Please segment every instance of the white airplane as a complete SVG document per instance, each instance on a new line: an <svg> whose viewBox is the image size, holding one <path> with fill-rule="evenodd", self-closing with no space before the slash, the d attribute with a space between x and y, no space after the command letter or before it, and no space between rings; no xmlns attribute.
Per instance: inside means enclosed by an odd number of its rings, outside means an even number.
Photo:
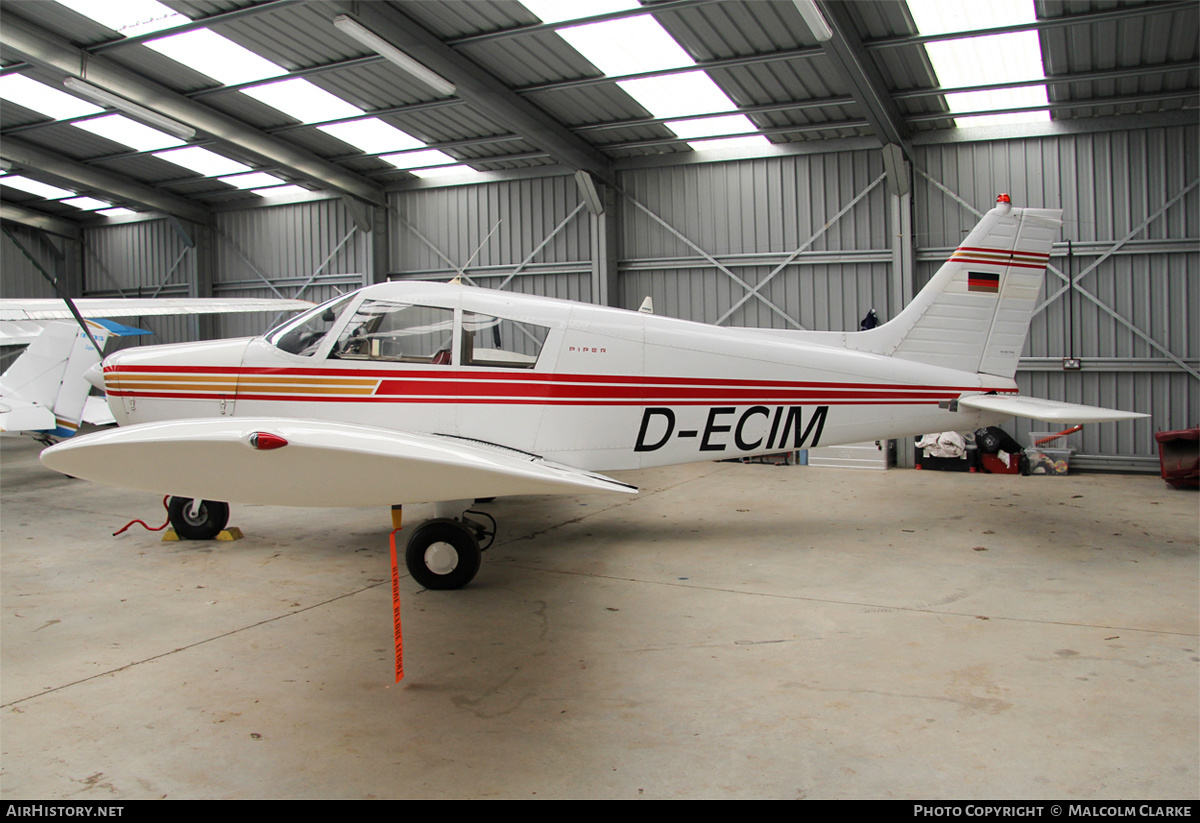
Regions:
<svg viewBox="0 0 1200 823"><path fill-rule="evenodd" d="M1059 210L1013 208L1004 194L912 303L890 322L861 332L778 331L717 327L637 312L455 285L414 282L381 283L333 300L257 338L126 350L110 355L97 375L121 428L74 439L44 451L43 464L73 476L176 495L171 521L184 537L213 537L226 523L229 501L270 505L358 507L434 501L436 518L418 526L408 542L405 560L414 579L427 588L457 588L471 581L480 566L480 541L491 533L465 515L473 499L505 495L591 491L633 493L636 488L598 473L954 430L973 430L1015 415L1065 423L1128 420L1142 415L1017 396L1014 374L1061 217Z"/></svg>
<svg viewBox="0 0 1200 823"><path fill-rule="evenodd" d="M24 434L46 443L73 436L82 421L102 426L116 422L101 398L89 397L91 386L84 377L88 369L100 362L100 354L110 337L149 334L146 330L126 326L103 318L241 312L294 311L313 307L308 301L279 299L191 298L140 298L118 299L93 298L73 301L88 328L86 332L69 319L74 316L61 299L13 299L0 301L0 345L29 345L0 376L0 435Z"/></svg>

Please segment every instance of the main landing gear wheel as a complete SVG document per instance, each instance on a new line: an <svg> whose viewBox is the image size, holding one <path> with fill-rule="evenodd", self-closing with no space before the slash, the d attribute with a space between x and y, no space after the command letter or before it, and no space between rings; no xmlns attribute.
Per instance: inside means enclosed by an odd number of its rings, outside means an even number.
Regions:
<svg viewBox="0 0 1200 823"><path fill-rule="evenodd" d="M407 567L414 580L427 589L444 590L462 588L474 578L481 565L481 551L478 540L470 528L457 520L446 518L440 518L425 522L417 528L408 542L405 557Z"/></svg>
<svg viewBox="0 0 1200 823"><path fill-rule="evenodd" d="M225 502L202 500L196 514L192 513L193 498L171 497L168 505L169 521L179 537L189 540L210 540L216 537L227 525L229 518L229 505Z"/></svg>

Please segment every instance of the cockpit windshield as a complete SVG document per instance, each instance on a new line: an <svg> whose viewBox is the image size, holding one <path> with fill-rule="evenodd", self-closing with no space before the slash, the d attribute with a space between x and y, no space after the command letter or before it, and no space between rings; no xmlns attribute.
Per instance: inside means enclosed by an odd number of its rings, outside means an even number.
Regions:
<svg viewBox="0 0 1200 823"><path fill-rule="evenodd" d="M320 347L324 339L355 295L349 294L330 301L286 322L266 334L268 342L280 349L291 354L302 356L312 356Z"/></svg>

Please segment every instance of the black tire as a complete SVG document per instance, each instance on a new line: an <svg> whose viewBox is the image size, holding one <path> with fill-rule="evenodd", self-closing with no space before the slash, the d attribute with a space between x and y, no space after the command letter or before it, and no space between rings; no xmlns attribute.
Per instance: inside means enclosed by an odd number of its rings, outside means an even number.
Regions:
<svg viewBox="0 0 1200 823"><path fill-rule="evenodd" d="M190 514L192 498L171 497L168 506L169 520L177 535L186 540L212 540L227 526L229 518L229 505L223 502L203 500L197 516L193 518Z"/></svg>
<svg viewBox="0 0 1200 823"><path fill-rule="evenodd" d="M419 526L408 541L405 558L407 568L414 580L427 589L446 590L461 588L469 583L475 576L481 566L481 552L476 538L464 525L452 519L443 518L428 521Z"/></svg>

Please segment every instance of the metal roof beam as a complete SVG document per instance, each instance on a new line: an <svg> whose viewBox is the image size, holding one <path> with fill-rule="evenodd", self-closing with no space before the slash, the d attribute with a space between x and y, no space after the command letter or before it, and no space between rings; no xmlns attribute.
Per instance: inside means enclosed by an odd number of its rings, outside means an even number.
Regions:
<svg viewBox="0 0 1200 823"><path fill-rule="evenodd" d="M35 169L77 184L83 188L104 193L118 199L133 202L164 213L198 223L207 224L210 218L209 210L189 200L169 194L131 180L125 176L87 165L19 139L8 137L0 144L0 156L23 167Z"/></svg>
<svg viewBox="0 0 1200 823"><path fill-rule="evenodd" d="M541 109L521 97L505 84L447 45L433 34L391 6L380 3L343 3L347 15L454 85L458 96L478 112L522 136L548 152L558 161L575 169L588 171L604 180L612 180L612 165L605 156Z"/></svg>
<svg viewBox="0 0 1200 823"><path fill-rule="evenodd" d="M73 222L10 203L0 203L0 220L13 222L33 228L78 241L81 235L81 229L79 225Z"/></svg>
<svg viewBox="0 0 1200 823"><path fill-rule="evenodd" d="M861 106L863 113L883 145L894 144L903 148L906 155L911 154L908 139L909 135L898 109L887 91L886 85L871 63L866 60L862 42L858 36L843 3L836 3L829 0L816 0L815 4L828 25L832 36L821 44L833 65L844 73L850 84L852 94Z"/></svg>
<svg viewBox="0 0 1200 823"><path fill-rule="evenodd" d="M273 137L156 83L152 82L104 57L91 55L63 39L8 13L0 33L0 42L35 63L81 79L215 137L322 186L377 204L384 204L383 192L370 181L324 160L316 155Z"/></svg>

